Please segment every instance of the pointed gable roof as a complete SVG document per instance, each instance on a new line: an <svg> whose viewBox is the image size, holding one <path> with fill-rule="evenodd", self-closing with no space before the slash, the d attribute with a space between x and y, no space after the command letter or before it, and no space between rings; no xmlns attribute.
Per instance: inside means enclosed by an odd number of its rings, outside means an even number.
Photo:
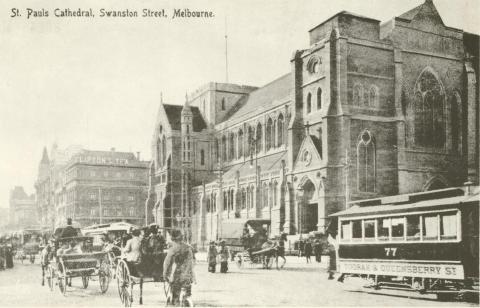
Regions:
<svg viewBox="0 0 480 308"><path fill-rule="evenodd" d="M41 161L40 163L43 164L49 164L49 159L47 151L47 149L48 148L44 147Z"/></svg>
<svg viewBox="0 0 480 308"><path fill-rule="evenodd" d="M313 165L318 164L322 162L322 147L320 139L313 135L307 135L300 146L296 160L294 166L294 170L303 169L308 167L309 169ZM307 150L310 154L309 161L305 161L303 156Z"/></svg>
<svg viewBox="0 0 480 308"><path fill-rule="evenodd" d="M432 19L436 20L445 26L445 25L432 0L425 0L425 2L418 6L410 10L399 16L399 18L404 19L410 21L417 19Z"/></svg>
<svg viewBox="0 0 480 308"><path fill-rule="evenodd" d="M173 105L163 104L164 108L167 118L172 130L181 130L181 114L184 106L178 105ZM206 128L207 126L202 116L198 107L192 106L194 107L189 107L192 113L193 131L195 132L199 132Z"/></svg>

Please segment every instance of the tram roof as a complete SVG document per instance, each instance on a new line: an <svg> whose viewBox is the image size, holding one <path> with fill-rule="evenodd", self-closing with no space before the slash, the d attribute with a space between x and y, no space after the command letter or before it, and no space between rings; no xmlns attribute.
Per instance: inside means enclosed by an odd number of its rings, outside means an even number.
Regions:
<svg viewBox="0 0 480 308"><path fill-rule="evenodd" d="M459 206L470 204L480 204L480 196L478 192L472 195L464 195L445 198L426 200L400 204L395 203L378 205L363 206L355 205L343 211L338 212L328 216L335 217L346 217L366 215L384 214L393 213L410 212L435 208L441 209L446 207Z"/></svg>

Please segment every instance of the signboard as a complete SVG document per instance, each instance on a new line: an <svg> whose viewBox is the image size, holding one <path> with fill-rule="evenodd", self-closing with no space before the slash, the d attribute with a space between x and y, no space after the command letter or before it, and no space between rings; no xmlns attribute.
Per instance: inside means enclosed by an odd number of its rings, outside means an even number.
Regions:
<svg viewBox="0 0 480 308"><path fill-rule="evenodd" d="M402 276L428 278L455 279L464 279L464 273L462 264L434 263L405 262L361 261L356 261L340 260L338 263L338 268L341 273L366 274L396 276Z"/></svg>
<svg viewBox="0 0 480 308"><path fill-rule="evenodd" d="M75 163L76 162L85 163L97 164L101 164L103 165L107 164L114 165L112 164L123 165L128 165L129 163L128 159L122 158L105 157L99 156L87 156L79 155L74 158Z"/></svg>

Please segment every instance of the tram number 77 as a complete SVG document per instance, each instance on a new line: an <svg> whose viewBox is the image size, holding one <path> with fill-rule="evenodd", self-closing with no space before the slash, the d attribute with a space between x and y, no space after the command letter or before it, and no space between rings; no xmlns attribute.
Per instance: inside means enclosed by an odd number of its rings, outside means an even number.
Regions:
<svg viewBox="0 0 480 308"><path fill-rule="evenodd" d="M388 257L389 256L395 257L396 256L397 248L384 248L386 256Z"/></svg>

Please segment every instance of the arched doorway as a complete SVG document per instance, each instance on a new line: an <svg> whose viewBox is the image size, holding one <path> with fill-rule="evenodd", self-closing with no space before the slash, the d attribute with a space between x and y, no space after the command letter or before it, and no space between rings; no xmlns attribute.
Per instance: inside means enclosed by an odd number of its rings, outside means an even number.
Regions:
<svg viewBox="0 0 480 308"><path fill-rule="evenodd" d="M439 177L433 177L435 178L431 178L424 186L424 191L429 191L447 188L448 187L448 183L447 185L446 181Z"/></svg>
<svg viewBox="0 0 480 308"><path fill-rule="evenodd" d="M299 229L302 233L306 233L317 230L318 216L318 201L315 197L316 193L315 185L308 179L302 186L303 194L303 201L300 206L300 214Z"/></svg>

